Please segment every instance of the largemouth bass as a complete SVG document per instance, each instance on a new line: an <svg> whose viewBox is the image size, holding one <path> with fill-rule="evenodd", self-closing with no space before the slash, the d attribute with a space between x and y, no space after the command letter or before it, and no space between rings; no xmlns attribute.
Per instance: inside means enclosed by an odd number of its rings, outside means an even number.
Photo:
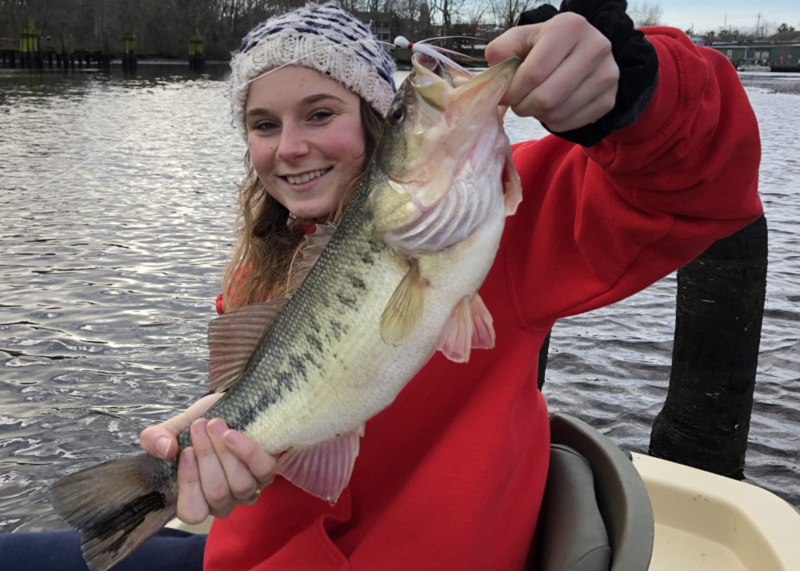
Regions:
<svg viewBox="0 0 800 571"><path fill-rule="evenodd" d="M514 212L522 194L497 105L520 62L514 58L476 76L415 55L414 68L396 96L388 114L384 134L364 178L337 229L324 227L311 237L301 254L295 286L289 298L248 306L212 321L209 330L211 384L226 393L204 416L219 417L254 440L268 452L279 457L274 471L310 493L334 503L350 479L365 421L384 409L437 349L459 363L467 361L471 350L495 345L491 317L477 293L495 258L506 216ZM132 552L176 515L178 463L141 454L104 463L61 478L50 491L54 509L81 534L82 553L91 571L106 570ZM180 450L191 445L188 429L178 437Z"/></svg>

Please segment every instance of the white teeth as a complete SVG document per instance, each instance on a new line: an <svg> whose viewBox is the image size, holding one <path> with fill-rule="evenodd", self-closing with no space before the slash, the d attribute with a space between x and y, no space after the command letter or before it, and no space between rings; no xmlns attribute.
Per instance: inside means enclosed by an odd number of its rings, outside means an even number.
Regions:
<svg viewBox="0 0 800 571"><path fill-rule="evenodd" d="M301 184L309 181L319 177L325 174L328 170L317 170L307 173L305 173L299 176L286 176L286 178L290 184Z"/></svg>

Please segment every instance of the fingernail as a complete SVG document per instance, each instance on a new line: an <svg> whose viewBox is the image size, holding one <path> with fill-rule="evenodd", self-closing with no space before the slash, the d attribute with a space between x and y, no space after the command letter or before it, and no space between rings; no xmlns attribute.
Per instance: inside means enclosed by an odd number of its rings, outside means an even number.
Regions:
<svg viewBox="0 0 800 571"><path fill-rule="evenodd" d="M227 430L224 435L224 439L230 444L234 446L238 446L242 442L240 434L233 430Z"/></svg>
<svg viewBox="0 0 800 571"><path fill-rule="evenodd" d="M218 437L223 435L226 429L224 423L219 419L214 419L208 422L208 429L213 435Z"/></svg>
<svg viewBox="0 0 800 571"><path fill-rule="evenodd" d="M194 424L194 429L197 435L204 436L206 435L206 427L207 421L204 419L198 419Z"/></svg>
<svg viewBox="0 0 800 571"><path fill-rule="evenodd" d="M182 456L184 463L188 466L194 466L196 462L195 456L193 450L190 448L186 448L183 452Z"/></svg>
<svg viewBox="0 0 800 571"><path fill-rule="evenodd" d="M160 437L157 441L156 446L156 450L158 454L162 459L166 459L169 451L171 442L169 438L165 437Z"/></svg>

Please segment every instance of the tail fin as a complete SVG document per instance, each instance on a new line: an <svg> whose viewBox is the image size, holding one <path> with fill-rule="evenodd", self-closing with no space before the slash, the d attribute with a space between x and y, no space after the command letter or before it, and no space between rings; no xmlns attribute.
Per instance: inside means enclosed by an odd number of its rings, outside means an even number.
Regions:
<svg viewBox="0 0 800 571"><path fill-rule="evenodd" d="M173 518L176 511L177 487L175 466L144 453L101 464L64 477L51 488L51 502L56 512L68 523L80 533L83 556L91 571L104 571L126 557Z"/></svg>

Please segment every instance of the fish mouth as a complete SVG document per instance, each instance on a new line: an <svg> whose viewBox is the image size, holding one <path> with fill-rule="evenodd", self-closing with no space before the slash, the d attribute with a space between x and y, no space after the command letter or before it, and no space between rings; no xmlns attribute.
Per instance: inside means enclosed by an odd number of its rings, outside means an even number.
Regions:
<svg viewBox="0 0 800 571"><path fill-rule="evenodd" d="M515 56L476 75L465 70L461 71L448 66L445 62L432 62L417 57L412 58L413 70L410 83L414 92L436 111L446 112L456 100L472 101L465 106L476 110L488 106L485 102L495 100L495 106L507 88L522 60ZM469 114L463 107L462 112Z"/></svg>
<svg viewBox="0 0 800 571"><path fill-rule="evenodd" d="M302 173L287 175L277 175L283 180L295 186L304 184L308 182L319 178L325 175L333 169L333 167L326 167L328 168L312 170Z"/></svg>

